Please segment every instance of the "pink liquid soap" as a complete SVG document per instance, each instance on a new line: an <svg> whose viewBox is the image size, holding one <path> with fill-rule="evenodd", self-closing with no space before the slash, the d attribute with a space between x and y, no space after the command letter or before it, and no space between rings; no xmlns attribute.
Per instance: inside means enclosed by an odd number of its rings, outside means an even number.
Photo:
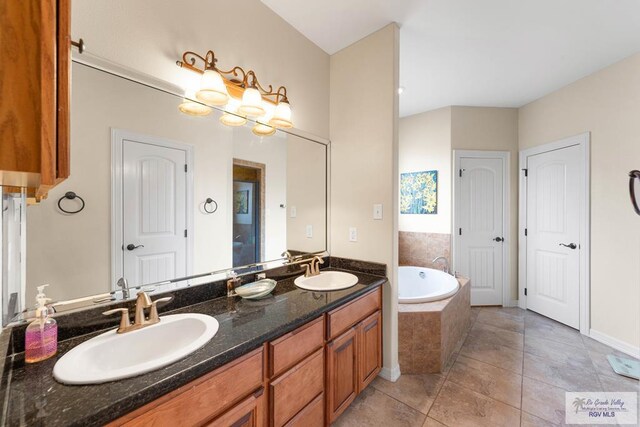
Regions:
<svg viewBox="0 0 640 427"><path fill-rule="evenodd" d="M25 343L25 363L35 363L49 358L53 356L57 353L57 345L58 341L57 336L58 331L57 324L53 319L49 318L43 321L36 320L29 325L26 332Z"/></svg>

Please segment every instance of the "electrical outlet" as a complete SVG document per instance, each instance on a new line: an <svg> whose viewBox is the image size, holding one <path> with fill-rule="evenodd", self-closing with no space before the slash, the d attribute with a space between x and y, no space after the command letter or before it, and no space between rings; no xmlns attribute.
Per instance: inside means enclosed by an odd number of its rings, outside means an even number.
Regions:
<svg viewBox="0 0 640 427"><path fill-rule="evenodd" d="M383 218L383 205L381 204L374 204L373 207L373 219L376 220L382 220Z"/></svg>
<svg viewBox="0 0 640 427"><path fill-rule="evenodd" d="M350 227L349 230L349 241L352 242L357 242L357 229L354 227Z"/></svg>
<svg viewBox="0 0 640 427"><path fill-rule="evenodd" d="M313 226L311 225L307 225L306 228L306 237L308 238L312 238L313 236Z"/></svg>
<svg viewBox="0 0 640 427"><path fill-rule="evenodd" d="M290 209L290 218L296 218L297 216L297 211L296 206L291 206Z"/></svg>

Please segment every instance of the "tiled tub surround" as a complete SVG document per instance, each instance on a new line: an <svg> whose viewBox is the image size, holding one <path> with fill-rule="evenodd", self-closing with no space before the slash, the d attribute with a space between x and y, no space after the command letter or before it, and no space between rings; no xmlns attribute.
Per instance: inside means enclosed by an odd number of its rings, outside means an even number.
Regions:
<svg viewBox="0 0 640 427"><path fill-rule="evenodd" d="M456 294L444 300L417 304L398 304L399 356L400 371L404 374L438 373L444 370L460 340L465 336L471 320L470 293L470 281L465 278L458 278L461 287Z"/></svg>
<svg viewBox="0 0 640 427"><path fill-rule="evenodd" d="M404 266L415 266L431 268L441 268L441 266L435 266L431 263L436 257L443 256L451 262L451 234L412 232L399 231L399 265Z"/></svg>
<svg viewBox="0 0 640 427"><path fill-rule="evenodd" d="M52 376L53 367L59 357L75 346L117 325L117 319L105 318L99 314L105 307L58 316L61 334L66 339L59 343L57 357L32 365L25 364L23 352L12 353L11 348L22 348L21 338L24 326L4 330L0 337L1 351L5 354L1 393L3 409L1 425L39 425L43 426L98 425L115 419L225 364L298 327L386 282L386 276L363 273L356 268L379 273L386 271L383 265L332 258L326 264L331 269L342 269L348 265L359 278L358 284L346 290L316 294L296 288L293 281L299 272L279 280L272 297L256 301L249 301L238 298L220 297L220 292L226 292L224 281L173 292L176 301L160 309L161 315L192 312L215 316L221 325L217 335L206 345L182 360L163 368L140 376L100 385L68 386L56 382ZM90 323L85 328L73 324L77 320ZM192 299L209 294L212 298L196 301ZM93 314L95 325L90 325Z"/></svg>

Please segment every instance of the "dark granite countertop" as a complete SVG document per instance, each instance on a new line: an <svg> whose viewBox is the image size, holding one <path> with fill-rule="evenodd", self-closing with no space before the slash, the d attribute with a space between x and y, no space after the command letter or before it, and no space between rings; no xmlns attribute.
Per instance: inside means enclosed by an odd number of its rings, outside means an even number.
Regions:
<svg viewBox="0 0 640 427"><path fill-rule="evenodd" d="M264 343L289 332L328 311L365 293L373 287L383 285L387 278L348 269L359 277L358 284L343 291L315 293L298 289L291 278L279 281L272 295L265 299L254 301L221 297L171 311L166 311L161 315L189 312L207 314L215 317L220 324L218 333L207 345L181 360L166 367L140 376L98 385L80 386L66 386L55 381L52 375L53 367L59 357L78 344L103 332L104 330L65 340L60 342L58 355L51 359L32 365L24 363L24 353L18 353L5 359L2 381L3 425L58 426L102 424L115 419L259 347ZM354 266L346 262L342 264L332 262L332 270Z"/></svg>

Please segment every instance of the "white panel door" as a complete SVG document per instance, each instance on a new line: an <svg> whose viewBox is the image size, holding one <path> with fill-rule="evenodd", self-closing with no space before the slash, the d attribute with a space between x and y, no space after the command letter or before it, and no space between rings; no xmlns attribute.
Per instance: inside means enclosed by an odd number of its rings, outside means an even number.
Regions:
<svg viewBox="0 0 640 427"><path fill-rule="evenodd" d="M456 272L471 279L471 305L502 305L504 280L503 273L504 211L504 181L503 158L481 158L461 157L460 164L461 172L458 177L460 181L459 192L456 203L457 229Z"/></svg>
<svg viewBox="0 0 640 427"><path fill-rule="evenodd" d="M580 314L579 308L580 230L580 210L581 178L584 173L581 161L580 146L572 146L527 157L527 218L526 222L527 232L527 308L575 328L579 328Z"/></svg>
<svg viewBox="0 0 640 427"><path fill-rule="evenodd" d="M123 145L123 264L124 268L123 277L127 279L130 286L151 283L186 276L187 268L186 249L186 175L185 171L186 151L163 147L138 141L124 140Z"/></svg>

